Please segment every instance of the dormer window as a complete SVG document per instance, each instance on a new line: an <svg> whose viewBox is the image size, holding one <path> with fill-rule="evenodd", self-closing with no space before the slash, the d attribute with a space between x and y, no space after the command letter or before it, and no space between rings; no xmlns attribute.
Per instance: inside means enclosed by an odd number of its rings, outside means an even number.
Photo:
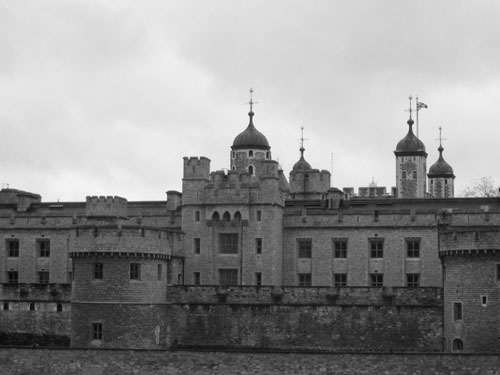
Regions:
<svg viewBox="0 0 500 375"><path fill-rule="evenodd" d="M254 155L253 154L253 150L249 150L248 153L248 157L252 158Z"/></svg>

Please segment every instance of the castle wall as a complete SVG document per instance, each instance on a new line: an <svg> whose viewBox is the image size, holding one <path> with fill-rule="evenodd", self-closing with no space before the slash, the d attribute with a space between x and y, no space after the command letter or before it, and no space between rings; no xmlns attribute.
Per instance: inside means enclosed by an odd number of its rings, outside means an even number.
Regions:
<svg viewBox="0 0 500 375"><path fill-rule="evenodd" d="M440 351L442 347L442 305L440 289L409 288L378 290L371 288L283 288L278 290L270 288L244 287L221 289L206 287L176 287L169 296L170 304L167 315L169 329L168 344L174 347L195 347L214 348L218 347L280 349L288 350L299 349L342 351Z"/></svg>
<svg viewBox="0 0 500 375"><path fill-rule="evenodd" d="M0 345L43 346L69 346L71 331L70 284L52 284L48 285L34 284L0 284Z"/></svg>

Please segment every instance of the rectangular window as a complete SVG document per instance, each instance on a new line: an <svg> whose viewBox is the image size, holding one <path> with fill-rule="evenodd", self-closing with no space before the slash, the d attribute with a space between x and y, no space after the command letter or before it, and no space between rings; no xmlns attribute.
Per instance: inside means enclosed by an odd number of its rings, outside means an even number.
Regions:
<svg viewBox="0 0 500 375"><path fill-rule="evenodd" d="M343 287L347 286L347 274L334 274L334 286L337 287Z"/></svg>
<svg viewBox="0 0 500 375"><path fill-rule="evenodd" d="M9 310L9 302L4 302L3 305L3 310Z"/></svg>
<svg viewBox="0 0 500 375"><path fill-rule="evenodd" d="M194 272L193 275L194 281L194 285L200 285L201 283L201 276L200 272Z"/></svg>
<svg viewBox="0 0 500 375"><path fill-rule="evenodd" d="M383 258L383 247L384 243L383 239L378 238L376 239L370 239L370 254L371 258Z"/></svg>
<svg viewBox="0 0 500 375"><path fill-rule="evenodd" d="M410 258L419 258L420 256L420 239L406 239L407 257Z"/></svg>
<svg viewBox="0 0 500 375"><path fill-rule="evenodd" d="M311 258L312 256L312 239L299 239L297 240L298 244L298 257L301 258Z"/></svg>
<svg viewBox="0 0 500 375"><path fill-rule="evenodd" d="M347 240L345 239L342 239L338 240L334 240L334 257L337 258L346 258L347 256Z"/></svg>
<svg viewBox="0 0 500 375"><path fill-rule="evenodd" d="M50 255L50 241L51 240L43 238L45 239L38 239L36 240L37 248L37 252L39 257L49 257Z"/></svg>
<svg viewBox="0 0 500 375"><path fill-rule="evenodd" d="M418 274L407 274L407 287L419 287L420 283L420 275Z"/></svg>
<svg viewBox="0 0 500 375"><path fill-rule="evenodd" d="M194 253L196 254L200 254L201 252L201 239L199 238L194 238Z"/></svg>
<svg viewBox="0 0 500 375"><path fill-rule="evenodd" d="M238 234L229 233L229 234L225 233L227 234L220 234L220 253L223 254L237 254L238 252Z"/></svg>
<svg viewBox="0 0 500 375"><path fill-rule="evenodd" d="M256 238L255 244L256 248L256 254L262 254L262 238Z"/></svg>
<svg viewBox="0 0 500 375"><path fill-rule="evenodd" d="M219 284L223 286L238 285L238 270L236 269L219 269Z"/></svg>
<svg viewBox="0 0 500 375"><path fill-rule="evenodd" d="M93 323L91 324L92 336L92 340L102 340L103 336L103 328L102 323Z"/></svg>
<svg viewBox="0 0 500 375"><path fill-rule="evenodd" d="M158 281L161 281L162 279L162 271L163 273L162 267L163 269L162 264L158 264L157 267L157 275Z"/></svg>
<svg viewBox="0 0 500 375"><path fill-rule="evenodd" d="M7 253L8 257L19 257L19 239L15 238L9 238L11 239L6 239L6 245Z"/></svg>
<svg viewBox="0 0 500 375"><path fill-rule="evenodd" d="M455 321L462 320L462 302L453 302L453 320Z"/></svg>
<svg viewBox="0 0 500 375"><path fill-rule="evenodd" d="M40 284L48 284L49 282L49 272L45 271L40 271L42 272L38 272L38 280Z"/></svg>
<svg viewBox="0 0 500 375"><path fill-rule="evenodd" d="M57 307L56 308L57 312L63 312L63 308L62 303L57 303Z"/></svg>
<svg viewBox="0 0 500 375"><path fill-rule="evenodd" d="M373 287L383 287L383 274L371 274L370 277L370 286Z"/></svg>
<svg viewBox="0 0 500 375"><path fill-rule="evenodd" d="M31 311L35 311L36 307L35 303L34 302L30 302L29 306L29 310Z"/></svg>
<svg viewBox="0 0 500 375"><path fill-rule="evenodd" d="M18 271L8 271L7 274L8 279L8 283L18 283L19 281Z"/></svg>
<svg viewBox="0 0 500 375"><path fill-rule="evenodd" d="M141 278L141 264L139 263L131 263L130 266L130 280L140 280Z"/></svg>
<svg viewBox="0 0 500 375"><path fill-rule="evenodd" d="M96 280L102 280L103 278L103 263L94 263L93 275L93 279Z"/></svg>
<svg viewBox="0 0 500 375"><path fill-rule="evenodd" d="M312 278L310 273L300 273L298 274L299 286L302 287L308 287L312 286Z"/></svg>
<svg viewBox="0 0 500 375"><path fill-rule="evenodd" d="M257 222L261 222L262 220L262 211L258 210L256 212L256 220Z"/></svg>
<svg viewBox="0 0 500 375"><path fill-rule="evenodd" d="M200 211L195 211L195 221L198 222L200 221L201 216Z"/></svg>
<svg viewBox="0 0 500 375"><path fill-rule="evenodd" d="M260 286L262 285L262 273L260 272L256 272L255 275L255 285Z"/></svg>

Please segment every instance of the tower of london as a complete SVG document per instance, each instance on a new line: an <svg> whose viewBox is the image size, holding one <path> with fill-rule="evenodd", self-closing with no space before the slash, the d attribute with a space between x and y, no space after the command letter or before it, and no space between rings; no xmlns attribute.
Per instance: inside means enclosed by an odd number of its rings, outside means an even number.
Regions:
<svg viewBox="0 0 500 375"><path fill-rule="evenodd" d="M425 143L414 134L411 114L394 150L395 162L395 187L389 190L374 186L355 191L332 185L332 173L307 161L308 152L302 142L292 169L287 175L272 155L272 144L256 126L255 114L251 106L246 127L237 135L228 135L228 169L212 171L209 156L183 156L182 192L169 190L165 201L129 201L123 197L90 196L79 202L44 202L38 194L10 188L0 190L0 230L2 238L0 253L1 345L34 342L43 345L108 348L238 347L247 348L383 351L480 352L499 351L500 303L500 199L454 197L454 170L443 157L444 148L439 144L439 157L428 170Z"/></svg>

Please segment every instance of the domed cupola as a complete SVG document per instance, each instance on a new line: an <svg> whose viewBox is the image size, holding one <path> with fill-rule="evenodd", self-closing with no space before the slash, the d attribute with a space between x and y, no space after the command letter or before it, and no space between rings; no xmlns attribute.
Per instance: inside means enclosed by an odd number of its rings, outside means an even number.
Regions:
<svg viewBox="0 0 500 375"><path fill-rule="evenodd" d="M253 120L254 112L251 110L248 114L250 119L248 127L241 133L235 137L232 147L232 150L251 149L270 150L270 147L266 137L254 127Z"/></svg>
<svg viewBox="0 0 500 375"><path fill-rule="evenodd" d="M427 175L429 180L429 192L432 198L450 198L454 197L454 181L455 177L453 169L444 159L442 154L443 152L441 132L443 128L439 127L440 136L439 137L440 144L438 149L439 153L439 159L431 166Z"/></svg>
<svg viewBox="0 0 500 375"><path fill-rule="evenodd" d="M439 153L439 157L437 161L429 168L428 176L429 178L436 177L454 177L454 174L453 169L444 159L442 155L444 148L440 145L438 149Z"/></svg>
<svg viewBox="0 0 500 375"><path fill-rule="evenodd" d="M412 127L414 123L411 115L412 113L411 96L410 99L410 116L407 122L408 126L408 131L405 137L399 141L394 152L396 159L396 193L398 198L425 198L427 193L427 172L426 161L427 155L424 145L413 132Z"/></svg>
<svg viewBox="0 0 500 375"><path fill-rule="evenodd" d="M402 139L398 143L395 152L401 154L401 155L406 154L425 153L425 147L422 141L421 142L413 132L412 127L414 123L411 117L407 122L408 126L409 124L409 129L407 135Z"/></svg>
<svg viewBox="0 0 500 375"><path fill-rule="evenodd" d="M310 164L305 160L304 156L304 152L305 150L303 146L300 149L301 155L300 160L295 163L293 167L293 171L296 172L300 171L303 172L312 170L312 168Z"/></svg>

